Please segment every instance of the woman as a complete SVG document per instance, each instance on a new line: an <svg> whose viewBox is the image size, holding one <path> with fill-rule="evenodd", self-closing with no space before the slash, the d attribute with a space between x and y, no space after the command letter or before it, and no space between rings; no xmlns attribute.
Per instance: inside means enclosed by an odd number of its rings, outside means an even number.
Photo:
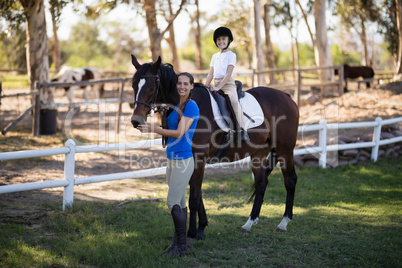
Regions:
<svg viewBox="0 0 402 268"><path fill-rule="evenodd" d="M138 128L141 132L153 132L168 137L167 146L167 165L166 176L169 189L167 199L167 204L172 216L175 228L175 232L173 242L164 252L176 256L184 255L189 253L186 242L186 226L187 218L186 195L186 189L194 169L194 162L192 150L192 139L199 117L199 109L195 101L191 100L191 91L194 86L194 79L192 75L186 72L178 75L177 90L180 97L180 102L171 113L167 119L168 129L164 129L156 125L147 123L144 125L139 125Z"/></svg>

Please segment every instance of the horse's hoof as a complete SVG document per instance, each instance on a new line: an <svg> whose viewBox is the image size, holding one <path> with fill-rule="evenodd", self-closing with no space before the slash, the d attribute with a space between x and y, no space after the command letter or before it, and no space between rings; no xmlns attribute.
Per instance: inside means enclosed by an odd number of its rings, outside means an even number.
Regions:
<svg viewBox="0 0 402 268"><path fill-rule="evenodd" d="M193 239L188 237L186 237L186 243L188 248L189 248L193 246Z"/></svg>
<svg viewBox="0 0 402 268"><path fill-rule="evenodd" d="M251 233L251 230L243 229L245 228L240 228L239 231L243 233Z"/></svg>
<svg viewBox="0 0 402 268"><path fill-rule="evenodd" d="M197 230L197 232L194 238L198 240L204 240L206 237L203 231L199 230Z"/></svg>
<svg viewBox="0 0 402 268"><path fill-rule="evenodd" d="M275 231L278 232L286 232L286 230L284 230L278 227L276 227Z"/></svg>

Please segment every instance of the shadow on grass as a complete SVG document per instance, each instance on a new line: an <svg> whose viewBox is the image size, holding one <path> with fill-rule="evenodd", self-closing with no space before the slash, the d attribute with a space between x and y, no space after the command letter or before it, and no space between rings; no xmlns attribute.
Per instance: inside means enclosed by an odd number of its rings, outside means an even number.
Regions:
<svg viewBox="0 0 402 268"><path fill-rule="evenodd" d="M252 205L247 203L251 181L248 173L209 179L205 184L204 196L209 222L206 232L207 240L195 242L190 255L179 259L172 259L160 254L170 243L174 231L171 217L164 202L133 202L116 209L117 203L94 202L76 200L73 209L61 213L59 204L48 203L45 207L47 215L29 226L0 221L1 237L0 266L84 266L107 267L173 267L177 266L206 267L214 266L237 267L295 266L316 267L353 267L364 266L397 267L401 265L399 254L402 243L401 235L400 194L401 185L396 159L367 165L342 167L332 170L310 169L299 170L299 181L296 193L295 214L285 233L275 233L274 229L280 221L284 208L285 192L280 173L275 171L270 181L259 222L248 235L237 231L246 221Z"/></svg>

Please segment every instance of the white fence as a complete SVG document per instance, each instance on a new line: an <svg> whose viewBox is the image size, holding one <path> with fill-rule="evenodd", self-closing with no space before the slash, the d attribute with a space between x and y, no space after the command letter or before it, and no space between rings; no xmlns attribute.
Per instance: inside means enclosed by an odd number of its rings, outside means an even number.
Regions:
<svg viewBox="0 0 402 268"><path fill-rule="evenodd" d="M125 149L133 150L131 149L145 148L157 145L161 145L161 139L126 143L99 145L77 146L73 140L69 139L66 143L65 147L24 151L22 151L0 153L0 161L57 155L65 154L64 171L64 178L65 179L0 186L0 194L23 191L57 187L64 187L63 198L63 210L68 206L72 206L74 197L74 185L87 184L107 181L118 180L133 178L142 178L166 174L166 167L102 175L85 177L75 178L75 153L101 152ZM319 164L321 168L326 168L326 162L327 152L344 150L348 149L365 148L371 147L371 160L375 162L378 157L379 146L385 145L393 143L402 142L402 136L381 140L380 139L381 130L382 126L402 122L402 117L384 120L379 117L374 121L368 122L344 123L335 123L327 124L326 120L321 120L319 124L299 126L298 131L300 133L315 131L319 131L319 145L317 146L294 150L294 155L302 155L312 153L319 153ZM374 127L373 141L367 142L344 144L327 145L327 130L358 128ZM206 166L209 167L236 164L246 164L250 162L250 157L231 163L220 163Z"/></svg>

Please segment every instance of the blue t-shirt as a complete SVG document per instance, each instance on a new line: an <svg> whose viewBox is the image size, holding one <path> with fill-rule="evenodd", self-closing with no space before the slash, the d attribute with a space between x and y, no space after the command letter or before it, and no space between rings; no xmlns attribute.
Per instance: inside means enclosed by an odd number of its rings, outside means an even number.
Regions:
<svg viewBox="0 0 402 268"><path fill-rule="evenodd" d="M199 109L195 101L191 100L187 103L182 116L194 119L190 127L183 136L178 139L176 138L169 137L167 142L167 146L166 153L168 159L176 160L180 160L187 159L193 156L192 151L192 140L196 127L199 117ZM177 105L175 110L171 113L167 119L168 129L176 130L178 127L178 118Z"/></svg>

